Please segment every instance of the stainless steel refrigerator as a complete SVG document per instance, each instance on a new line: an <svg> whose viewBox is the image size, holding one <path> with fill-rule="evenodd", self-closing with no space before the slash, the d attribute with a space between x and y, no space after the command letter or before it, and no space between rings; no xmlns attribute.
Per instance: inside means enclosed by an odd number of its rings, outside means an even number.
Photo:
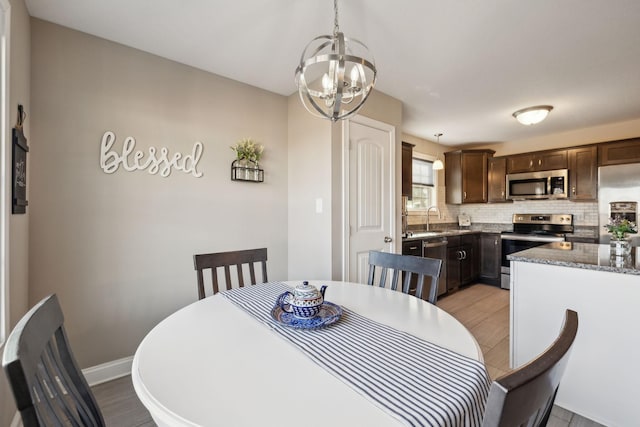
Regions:
<svg viewBox="0 0 640 427"><path fill-rule="evenodd" d="M626 165L603 166L599 168L598 181L599 226L600 240L600 244L610 242L610 235L604 227L609 221L611 214L611 203L618 202L631 202L627 205L633 206L640 203L640 164L624 164ZM640 245L640 234L631 234L633 246ZM629 212L625 214L637 223L638 217L635 212Z"/></svg>

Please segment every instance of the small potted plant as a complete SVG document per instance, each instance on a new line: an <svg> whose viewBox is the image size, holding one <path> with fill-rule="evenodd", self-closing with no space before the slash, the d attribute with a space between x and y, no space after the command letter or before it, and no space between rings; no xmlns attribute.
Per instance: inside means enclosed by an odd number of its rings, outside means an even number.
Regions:
<svg viewBox="0 0 640 427"><path fill-rule="evenodd" d="M263 145L257 143L251 138L241 138L235 145L230 147L236 154L236 160L234 163L240 168L244 168L240 173L244 172L244 175L240 178L247 180L259 180L259 162L262 157L264 149Z"/></svg>
<svg viewBox="0 0 640 427"><path fill-rule="evenodd" d="M604 226L611 233L612 239L619 240L623 240L628 238L628 234L633 234L637 233L637 227L635 223L626 219L621 218L619 215L613 218L609 218L609 223Z"/></svg>
<svg viewBox="0 0 640 427"><path fill-rule="evenodd" d="M633 234L637 233L637 225L633 222L617 216L609 219L609 224L603 226L611 233L610 248L612 258L617 257L623 258L630 254L631 247L631 243L628 238L628 234Z"/></svg>

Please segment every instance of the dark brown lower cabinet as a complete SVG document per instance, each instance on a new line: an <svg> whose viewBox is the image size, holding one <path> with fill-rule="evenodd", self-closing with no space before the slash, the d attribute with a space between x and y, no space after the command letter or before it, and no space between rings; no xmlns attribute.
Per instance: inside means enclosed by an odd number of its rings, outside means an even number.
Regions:
<svg viewBox="0 0 640 427"><path fill-rule="evenodd" d="M451 236L448 238L447 253L447 290L452 291L464 285L469 284L477 279L479 275L479 234L469 234L460 236Z"/></svg>

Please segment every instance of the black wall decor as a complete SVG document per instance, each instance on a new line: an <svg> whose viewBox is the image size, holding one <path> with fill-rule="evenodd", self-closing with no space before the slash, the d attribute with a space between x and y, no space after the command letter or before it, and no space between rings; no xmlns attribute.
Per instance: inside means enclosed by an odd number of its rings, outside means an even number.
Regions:
<svg viewBox="0 0 640 427"><path fill-rule="evenodd" d="M27 153L29 150L26 139L24 135L22 127L26 114L23 110L23 106L18 104L18 117L16 125L12 131L13 150L12 173L12 214L25 214L28 203L26 199L27 181Z"/></svg>

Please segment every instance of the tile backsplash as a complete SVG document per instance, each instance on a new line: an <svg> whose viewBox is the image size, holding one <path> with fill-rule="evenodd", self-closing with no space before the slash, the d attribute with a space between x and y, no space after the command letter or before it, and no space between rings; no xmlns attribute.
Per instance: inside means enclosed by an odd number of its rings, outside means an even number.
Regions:
<svg viewBox="0 0 640 427"><path fill-rule="evenodd" d="M433 214L430 218L430 223L457 222L457 214L464 213L470 215L472 223L503 223L510 224L514 213L546 214L551 213L568 213L574 215L574 226L598 226L598 202L574 202L563 200L536 200L534 201L516 201L508 203L467 204L461 205L439 204L438 206L442 214L442 218L438 219ZM425 218L423 213L410 212L408 224L425 224ZM443 196L440 200L444 200Z"/></svg>

